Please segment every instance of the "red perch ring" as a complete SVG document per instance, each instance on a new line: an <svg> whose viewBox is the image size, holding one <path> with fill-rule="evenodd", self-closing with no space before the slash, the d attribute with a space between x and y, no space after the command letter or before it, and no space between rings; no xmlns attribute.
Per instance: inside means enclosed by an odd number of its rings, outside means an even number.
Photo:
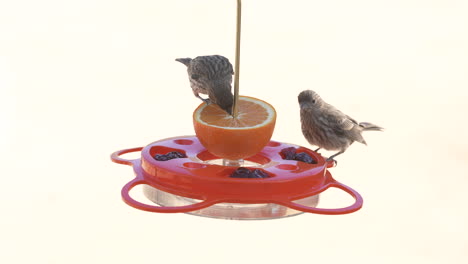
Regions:
<svg viewBox="0 0 468 264"><path fill-rule="evenodd" d="M271 204L289 209L298 213L306 212L331 215L352 213L362 208L363 200L360 194L351 188L333 179L327 168L333 167L333 162L327 162L324 157L309 149L296 145L272 141L259 153L246 159L247 162L258 164L255 168L259 168L268 174L269 178L231 178L230 175L238 168L213 164L211 161L220 159L207 151L201 144L196 136L183 136L160 140L152 143L143 148L126 149L114 152L111 156L112 161L120 164L131 165L134 170L136 177L125 185L122 190L122 198L128 205L145 211L165 213L175 213L182 212L222 218L232 218L225 215L208 215L206 210L227 203L231 209L232 205ZM331 187L339 188L351 195L356 201L348 207L332 209L315 208L318 199L318 195ZM284 160L281 154L281 150L290 147L296 148L296 152L307 152L318 164L313 164L292 160ZM163 206L150 205L142 203L133 199L129 193L131 189L140 184L145 184L147 197ZM173 197L181 197L192 201L184 203L162 203L153 200L150 196L163 194ZM179 158L166 161L159 161L152 158L157 154L165 154L173 151L177 151L185 154L187 158ZM119 157L124 154L141 150L141 159L128 160ZM275 218L286 215L257 215L254 219L265 218ZM311 197L315 199L313 203L302 203L299 201L310 201ZM294 215L290 211L287 215ZM231 217L241 219L243 217Z"/></svg>

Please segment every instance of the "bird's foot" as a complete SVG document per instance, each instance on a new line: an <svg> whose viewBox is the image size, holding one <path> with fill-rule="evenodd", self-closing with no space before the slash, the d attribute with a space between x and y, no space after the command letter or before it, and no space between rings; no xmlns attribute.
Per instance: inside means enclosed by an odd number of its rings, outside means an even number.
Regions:
<svg viewBox="0 0 468 264"><path fill-rule="evenodd" d="M327 163L328 161L332 161L334 162L334 166L337 166L338 162L334 159L335 157L343 153L344 153L345 150L342 150L337 153L333 155L328 158L327 159Z"/></svg>
<svg viewBox="0 0 468 264"><path fill-rule="evenodd" d="M332 157L330 157L325 160L328 162L333 161L334 162L334 166L337 166L338 163L339 162Z"/></svg>
<svg viewBox="0 0 468 264"><path fill-rule="evenodd" d="M205 98L207 99L201 97L198 93L193 93L196 95L194 96L198 98L208 105L212 103L211 102L209 98Z"/></svg>

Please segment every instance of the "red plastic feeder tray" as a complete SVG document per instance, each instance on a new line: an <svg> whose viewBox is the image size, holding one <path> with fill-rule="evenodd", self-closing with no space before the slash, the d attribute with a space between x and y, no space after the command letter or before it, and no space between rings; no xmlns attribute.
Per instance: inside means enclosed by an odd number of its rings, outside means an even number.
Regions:
<svg viewBox="0 0 468 264"><path fill-rule="evenodd" d="M135 171L136 177L125 185L122 190L122 198L129 205L138 209L152 212L167 213L187 213L204 216L229 219L265 219L278 218L295 215L305 212L331 215L352 213L362 208L363 200L360 194L351 188L333 179L328 169L334 165L333 161L328 162L320 155L309 149L295 145L272 141L259 153L245 160L268 174L269 178L235 178L229 177L238 167L218 165L220 158L209 153L201 144L196 136L183 136L160 140L143 147L122 150L114 152L111 157L112 161L120 164L131 165ZM338 188L350 194L355 200L354 204L344 208L330 209L317 208L319 194L331 187ZM283 148L295 147L297 152L307 152L318 164L310 164L293 160L284 160L280 153ZM160 206L141 203L133 199L129 194L130 190L138 184L144 184L144 193L147 198ZM179 158L166 161L159 161L152 158L157 154L165 154L172 151L177 151L185 154L188 158ZM120 155L141 150L141 158L132 160L122 159Z"/></svg>

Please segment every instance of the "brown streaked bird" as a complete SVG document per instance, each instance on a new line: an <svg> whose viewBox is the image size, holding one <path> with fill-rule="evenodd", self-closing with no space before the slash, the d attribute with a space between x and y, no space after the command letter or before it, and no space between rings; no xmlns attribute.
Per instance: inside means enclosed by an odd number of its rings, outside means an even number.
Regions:
<svg viewBox="0 0 468 264"><path fill-rule="evenodd" d="M363 122L359 123L355 120L324 101L317 93L311 90L306 90L299 93L298 100L300 107L300 112L302 133L309 143L320 147L314 151L317 151L322 148L327 150L339 151L326 160L333 160L333 158L345 152L348 147L355 141L368 145L361 134L364 131L383 131L383 128L368 122Z"/></svg>
<svg viewBox="0 0 468 264"><path fill-rule="evenodd" d="M175 60L187 66L187 70L191 88L192 88L194 95L206 103L213 103L219 105L223 110L232 115L233 95L231 91L232 75L234 74L232 65L227 58L219 55L212 55L208 56L199 56L193 59L189 58L179 58ZM209 99L204 99L200 97L199 93L208 95Z"/></svg>

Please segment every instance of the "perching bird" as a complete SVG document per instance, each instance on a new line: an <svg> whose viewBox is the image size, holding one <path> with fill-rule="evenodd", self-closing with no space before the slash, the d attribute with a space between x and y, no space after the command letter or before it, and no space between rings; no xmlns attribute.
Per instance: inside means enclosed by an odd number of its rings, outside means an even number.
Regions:
<svg viewBox="0 0 468 264"><path fill-rule="evenodd" d="M219 105L223 110L232 115L233 95L231 91L231 87L233 71L232 65L227 58L219 55L212 55L210 56L199 56L193 59L189 58L179 58L175 60L186 65L191 87L195 96L199 98L207 104L212 103ZM199 93L206 94L208 95L209 99L204 99L200 97Z"/></svg>
<svg viewBox="0 0 468 264"><path fill-rule="evenodd" d="M298 99L300 107L301 127L304 136L310 144L320 147L316 151L322 148L328 150L339 151L326 160L333 160L333 158L345 152L348 147L355 141L368 145L361 135L362 131L383 131L382 127L366 122L359 123L350 117L324 101L317 93L311 90L305 90L299 94Z"/></svg>

